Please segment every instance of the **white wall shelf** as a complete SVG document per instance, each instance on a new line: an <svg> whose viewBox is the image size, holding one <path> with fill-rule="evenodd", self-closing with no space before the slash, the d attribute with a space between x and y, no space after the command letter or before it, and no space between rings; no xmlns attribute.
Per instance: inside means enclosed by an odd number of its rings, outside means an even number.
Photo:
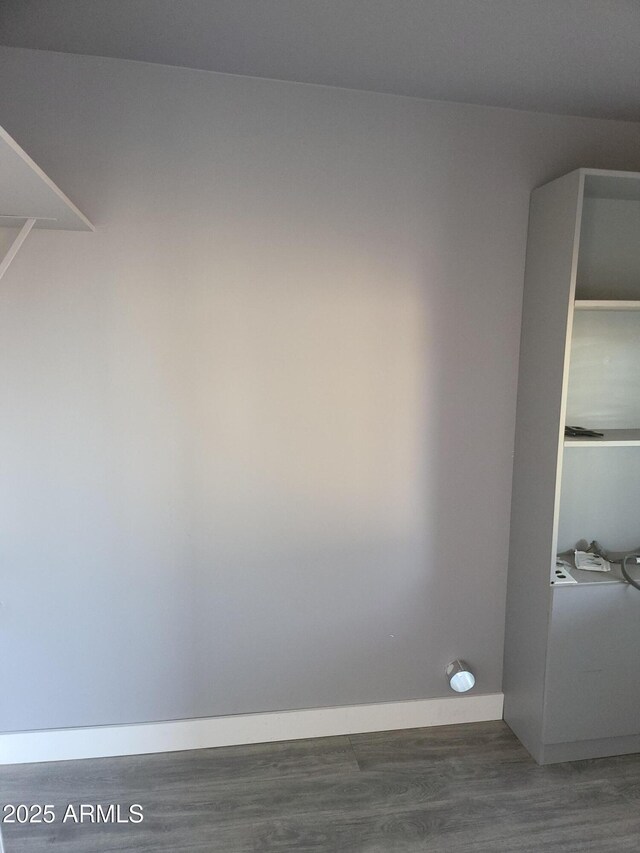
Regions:
<svg viewBox="0 0 640 853"><path fill-rule="evenodd" d="M32 228L80 231L95 231L94 226L5 130L0 126L0 227L19 228L19 232L0 261L0 279L4 275Z"/></svg>
<svg viewBox="0 0 640 853"><path fill-rule="evenodd" d="M640 311L640 300L575 300L574 304L575 310L604 311Z"/></svg>
<svg viewBox="0 0 640 853"><path fill-rule="evenodd" d="M93 231L94 227L88 219L67 197L6 131L0 126L0 225L7 227L19 227L28 219L35 219L37 224L33 227L66 230Z"/></svg>
<svg viewBox="0 0 640 853"><path fill-rule="evenodd" d="M566 437L564 441L564 447L609 447L640 446L640 429L614 429L604 430L596 430L604 433L603 438L593 437L582 438L578 437Z"/></svg>

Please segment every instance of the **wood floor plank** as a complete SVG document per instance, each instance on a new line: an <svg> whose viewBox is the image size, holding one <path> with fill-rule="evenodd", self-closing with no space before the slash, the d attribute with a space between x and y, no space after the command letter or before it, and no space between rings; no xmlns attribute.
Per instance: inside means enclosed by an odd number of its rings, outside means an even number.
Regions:
<svg viewBox="0 0 640 853"><path fill-rule="evenodd" d="M498 722L188 752L0 768L0 802L55 802L59 815L67 802L142 803L145 808L145 822L135 825L61 825L5 828L7 853L116 853L351 853L566 853L624 853L640 849L640 756L629 756L538 767L503 723Z"/></svg>
<svg viewBox="0 0 640 853"><path fill-rule="evenodd" d="M227 781L231 778L255 780L300 775L307 778L317 773L323 775L330 771L359 770L348 736L325 738L143 755L24 765L7 765L0 768L0 792L3 796L6 785L18 784L22 780L39 787L46 783L60 786L109 784L115 781L129 784L133 789L147 786L150 775L166 783L203 778L209 781L217 779Z"/></svg>

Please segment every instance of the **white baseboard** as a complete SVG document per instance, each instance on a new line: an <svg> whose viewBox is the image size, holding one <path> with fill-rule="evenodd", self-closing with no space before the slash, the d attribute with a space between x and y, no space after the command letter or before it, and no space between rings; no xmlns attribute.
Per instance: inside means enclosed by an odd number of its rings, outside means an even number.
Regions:
<svg viewBox="0 0 640 853"><path fill-rule="evenodd" d="M320 708L149 723L6 733L0 735L0 765L128 755L279 741L494 720L502 719L503 693L381 703L365 705Z"/></svg>

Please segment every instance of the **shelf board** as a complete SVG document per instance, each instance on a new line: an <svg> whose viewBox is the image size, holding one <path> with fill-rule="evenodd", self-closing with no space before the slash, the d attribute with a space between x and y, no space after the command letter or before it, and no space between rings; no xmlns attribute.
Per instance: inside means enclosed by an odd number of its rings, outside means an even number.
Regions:
<svg viewBox="0 0 640 853"><path fill-rule="evenodd" d="M640 311L640 300L575 300L574 304L575 310L608 311Z"/></svg>
<svg viewBox="0 0 640 853"><path fill-rule="evenodd" d="M569 437L565 437L564 442L564 447L609 447L640 446L640 429L617 429L605 430L596 430L605 434L602 438L588 437L589 438Z"/></svg>
<svg viewBox="0 0 640 853"><path fill-rule="evenodd" d="M0 227L20 227L28 219L35 219L34 228L82 231L91 231L95 230L92 224L5 130L0 126Z"/></svg>

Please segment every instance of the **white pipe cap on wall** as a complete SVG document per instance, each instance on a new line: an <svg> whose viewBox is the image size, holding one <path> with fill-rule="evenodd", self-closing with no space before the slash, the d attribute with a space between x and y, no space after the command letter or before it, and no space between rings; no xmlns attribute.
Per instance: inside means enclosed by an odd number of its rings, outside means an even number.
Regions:
<svg viewBox="0 0 640 853"><path fill-rule="evenodd" d="M475 676L466 662L457 658L447 666L445 670L451 689L459 693L467 692L473 688L475 684Z"/></svg>

